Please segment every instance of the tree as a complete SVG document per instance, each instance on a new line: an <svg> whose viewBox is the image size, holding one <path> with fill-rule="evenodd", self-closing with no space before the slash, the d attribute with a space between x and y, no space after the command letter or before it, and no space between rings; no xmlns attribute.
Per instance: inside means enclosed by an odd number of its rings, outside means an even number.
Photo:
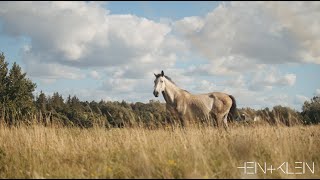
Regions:
<svg viewBox="0 0 320 180"><path fill-rule="evenodd" d="M3 53L1 53L0 56L0 102L3 102L4 101L5 89L7 82L8 65L7 61L6 63L5 61L5 57Z"/></svg>
<svg viewBox="0 0 320 180"><path fill-rule="evenodd" d="M102 113L99 107L99 104L97 102L93 101L91 101L90 104L89 104L94 113L99 114L97 115L102 115Z"/></svg>
<svg viewBox="0 0 320 180"><path fill-rule="evenodd" d="M22 73L20 66L16 64L16 62L15 61L12 67L9 72L7 88L7 90L6 94L7 94L9 98L9 102L17 113L21 115L25 115L30 114L35 110L33 100L34 99L33 92L37 85L27 78L26 77L26 73Z"/></svg>
<svg viewBox="0 0 320 180"><path fill-rule="evenodd" d="M37 97L36 101L36 105L37 109L41 111L43 113L45 113L47 108L46 109L47 103L47 99L44 93L41 91L39 96Z"/></svg>
<svg viewBox="0 0 320 180"><path fill-rule="evenodd" d="M305 101L303 106L302 109L303 110L302 113L301 113L305 120L305 123L308 124L316 124L320 122L320 97L318 96L316 96L311 99L311 102L307 101Z"/></svg>
<svg viewBox="0 0 320 180"><path fill-rule="evenodd" d="M0 56L0 102L1 116L4 120L5 116L5 108L7 96L6 95L6 88L8 80L7 79L8 68L8 64L9 63L5 62L5 57L3 53L1 53Z"/></svg>
<svg viewBox="0 0 320 180"><path fill-rule="evenodd" d="M21 67L14 62L9 72L8 71L8 64L5 60L5 56L2 52L0 55L0 94L1 112L2 118L6 120L10 124L14 124L16 120L24 120L28 118L34 112L35 108L33 100L34 99L33 92L36 87L36 84L26 77L26 73L22 73Z"/></svg>
<svg viewBox="0 0 320 180"><path fill-rule="evenodd" d="M52 107L55 111L59 112L63 111L65 106L63 97L58 92L54 92L52 98L51 96L50 102L49 102Z"/></svg>
<svg viewBox="0 0 320 180"><path fill-rule="evenodd" d="M283 107L280 105L276 105L278 106L274 106L272 111L275 116L276 122L280 123L280 122L287 126L290 126L300 124L303 122L301 115L296 111L288 107Z"/></svg>

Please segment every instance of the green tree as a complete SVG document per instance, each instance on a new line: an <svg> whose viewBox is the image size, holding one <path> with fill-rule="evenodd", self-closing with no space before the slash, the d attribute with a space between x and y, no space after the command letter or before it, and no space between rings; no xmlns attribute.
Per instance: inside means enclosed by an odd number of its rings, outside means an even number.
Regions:
<svg viewBox="0 0 320 180"><path fill-rule="evenodd" d="M26 77L26 73L23 73L20 66L14 62L10 70L8 72L8 64L5 60L5 56L2 52L0 55L0 99L1 117L11 124L15 124L16 120L24 120L30 118L33 113L35 109L33 100L34 100L33 92L36 87L36 84Z"/></svg>
<svg viewBox="0 0 320 180"><path fill-rule="evenodd" d="M316 124L320 123L320 97L318 96L316 96L311 99L311 102L307 101L306 100L302 108L302 113L301 113L304 119L306 124Z"/></svg>
<svg viewBox="0 0 320 180"><path fill-rule="evenodd" d="M52 107L56 112L60 112L63 111L63 110L65 106L63 97L58 92L54 92L52 98L51 96L50 102L49 102Z"/></svg>
<svg viewBox="0 0 320 180"><path fill-rule="evenodd" d="M47 105L47 99L44 93L41 91L39 96L37 97L36 101L36 105L37 109L41 111L42 113L46 112L47 108L46 109Z"/></svg>
<svg viewBox="0 0 320 180"><path fill-rule="evenodd" d="M12 67L9 72L8 81L6 89L6 93L8 96L10 107L20 115L29 115L35 110L33 100L34 99L33 92L36 88L36 84L31 81L30 79L26 78L26 73L22 73L21 68L15 61Z"/></svg>
<svg viewBox="0 0 320 180"><path fill-rule="evenodd" d="M89 104L93 112L99 115L102 115L102 113L99 107L99 104L97 102L93 101L91 101L90 104Z"/></svg>
<svg viewBox="0 0 320 180"><path fill-rule="evenodd" d="M302 124L303 121L301 115L296 111L288 107L284 107L280 105L276 105L278 106L274 106L272 111L275 116L274 115L276 123L281 123L287 126L297 125L298 124Z"/></svg>
<svg viewBox="0 0 320 180"><path fill-rule="evenodd" d="M5 60L5 57L3 53L1 53L0 56L0 101L1 117L4 119L6 115L5 113L7 98L6 92L6 88L8 80L7 78L8 68L8 64Z"/></svg>
<svg viewBox="0 0 320 180"><path fill-rule="evenodd" d="M1 53L0 56L0 96L1 94L0 99L1 97L0 101L3 102L4 100L4 98L3 98L5 94L5 87L7 83L7 78L8 68L8 64L5 60L5 57L3 53Z"/></svg>

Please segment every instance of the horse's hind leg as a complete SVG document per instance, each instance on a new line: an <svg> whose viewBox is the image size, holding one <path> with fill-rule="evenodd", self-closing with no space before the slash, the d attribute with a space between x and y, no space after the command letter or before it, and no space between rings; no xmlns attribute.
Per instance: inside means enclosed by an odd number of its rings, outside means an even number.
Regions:
<svg viewBox="0 0 320 180"><path fill-rule="evenodd" d="M223 119L224 125L224 127L227 131L229 128L227 122L228 112L227 114L225 114Z"/></svg>
<svg viewBox="0 0 320 180"><path fill-rule="evenodd" d="M223 120L224 116L220 114L216 114L215 119L216 126L219 128L222 126L221 124Z"/></svg>
<svg viewBox="0 0 320 180"><path fill-rule="evenodd" d="M228 129L227 118L228 113L224 114L226 115L221 114L217 114L216 117L216 121L218 128L222 127L221 123L223 123L224 128L227 130Z"/></svg>

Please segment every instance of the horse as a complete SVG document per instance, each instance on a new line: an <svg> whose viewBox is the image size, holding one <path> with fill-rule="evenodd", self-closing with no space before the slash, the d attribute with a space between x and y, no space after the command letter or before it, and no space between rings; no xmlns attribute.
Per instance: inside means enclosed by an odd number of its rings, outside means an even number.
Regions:
<svg viewBox="0 0 320 180"><path fill-rule="evenodd" d="M236 103L235 98L231 95L225 93L219 92L213 92L202 94L192 94L185 90L180 88L172 81L170 77L166 76L162 70L160 74L154 74L156 78L154 81L154 89L153 93L155 97L158 97L161 92L166 102L166 107L169 112L175 116L177 116L180 121L181 126L184 127L190 124L195 123L204 122L209 123L209 125L217 126L219 127L223 120L224 128L228 130L228 117L231 118L236 116Z"/></svg>

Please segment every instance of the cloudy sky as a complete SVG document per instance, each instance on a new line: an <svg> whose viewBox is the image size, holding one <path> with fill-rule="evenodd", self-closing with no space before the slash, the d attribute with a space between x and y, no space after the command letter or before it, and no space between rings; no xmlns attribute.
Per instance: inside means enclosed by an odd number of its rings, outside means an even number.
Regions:
<svg viewBox="0 0 320 180"><path fill-rule="evenodd" d="M152 99L156 99L152 94L153 88L154 73L160 73L162 69L180 87L192 93L204 93L212 91L221 91L231 94L236 98L238 107L249 107L257 109L279 105L288 106L300 111L303 102L320 93L320 2L146 2L0 2L0 51L4 52L10 65L16 61L37 85L36 96L41 90L50 95L54 92L59 92L66 98L68 94L76 95L82 100L123 100L131 102L147 102ZM164 102L163 97L157 99Z"/></svg>

